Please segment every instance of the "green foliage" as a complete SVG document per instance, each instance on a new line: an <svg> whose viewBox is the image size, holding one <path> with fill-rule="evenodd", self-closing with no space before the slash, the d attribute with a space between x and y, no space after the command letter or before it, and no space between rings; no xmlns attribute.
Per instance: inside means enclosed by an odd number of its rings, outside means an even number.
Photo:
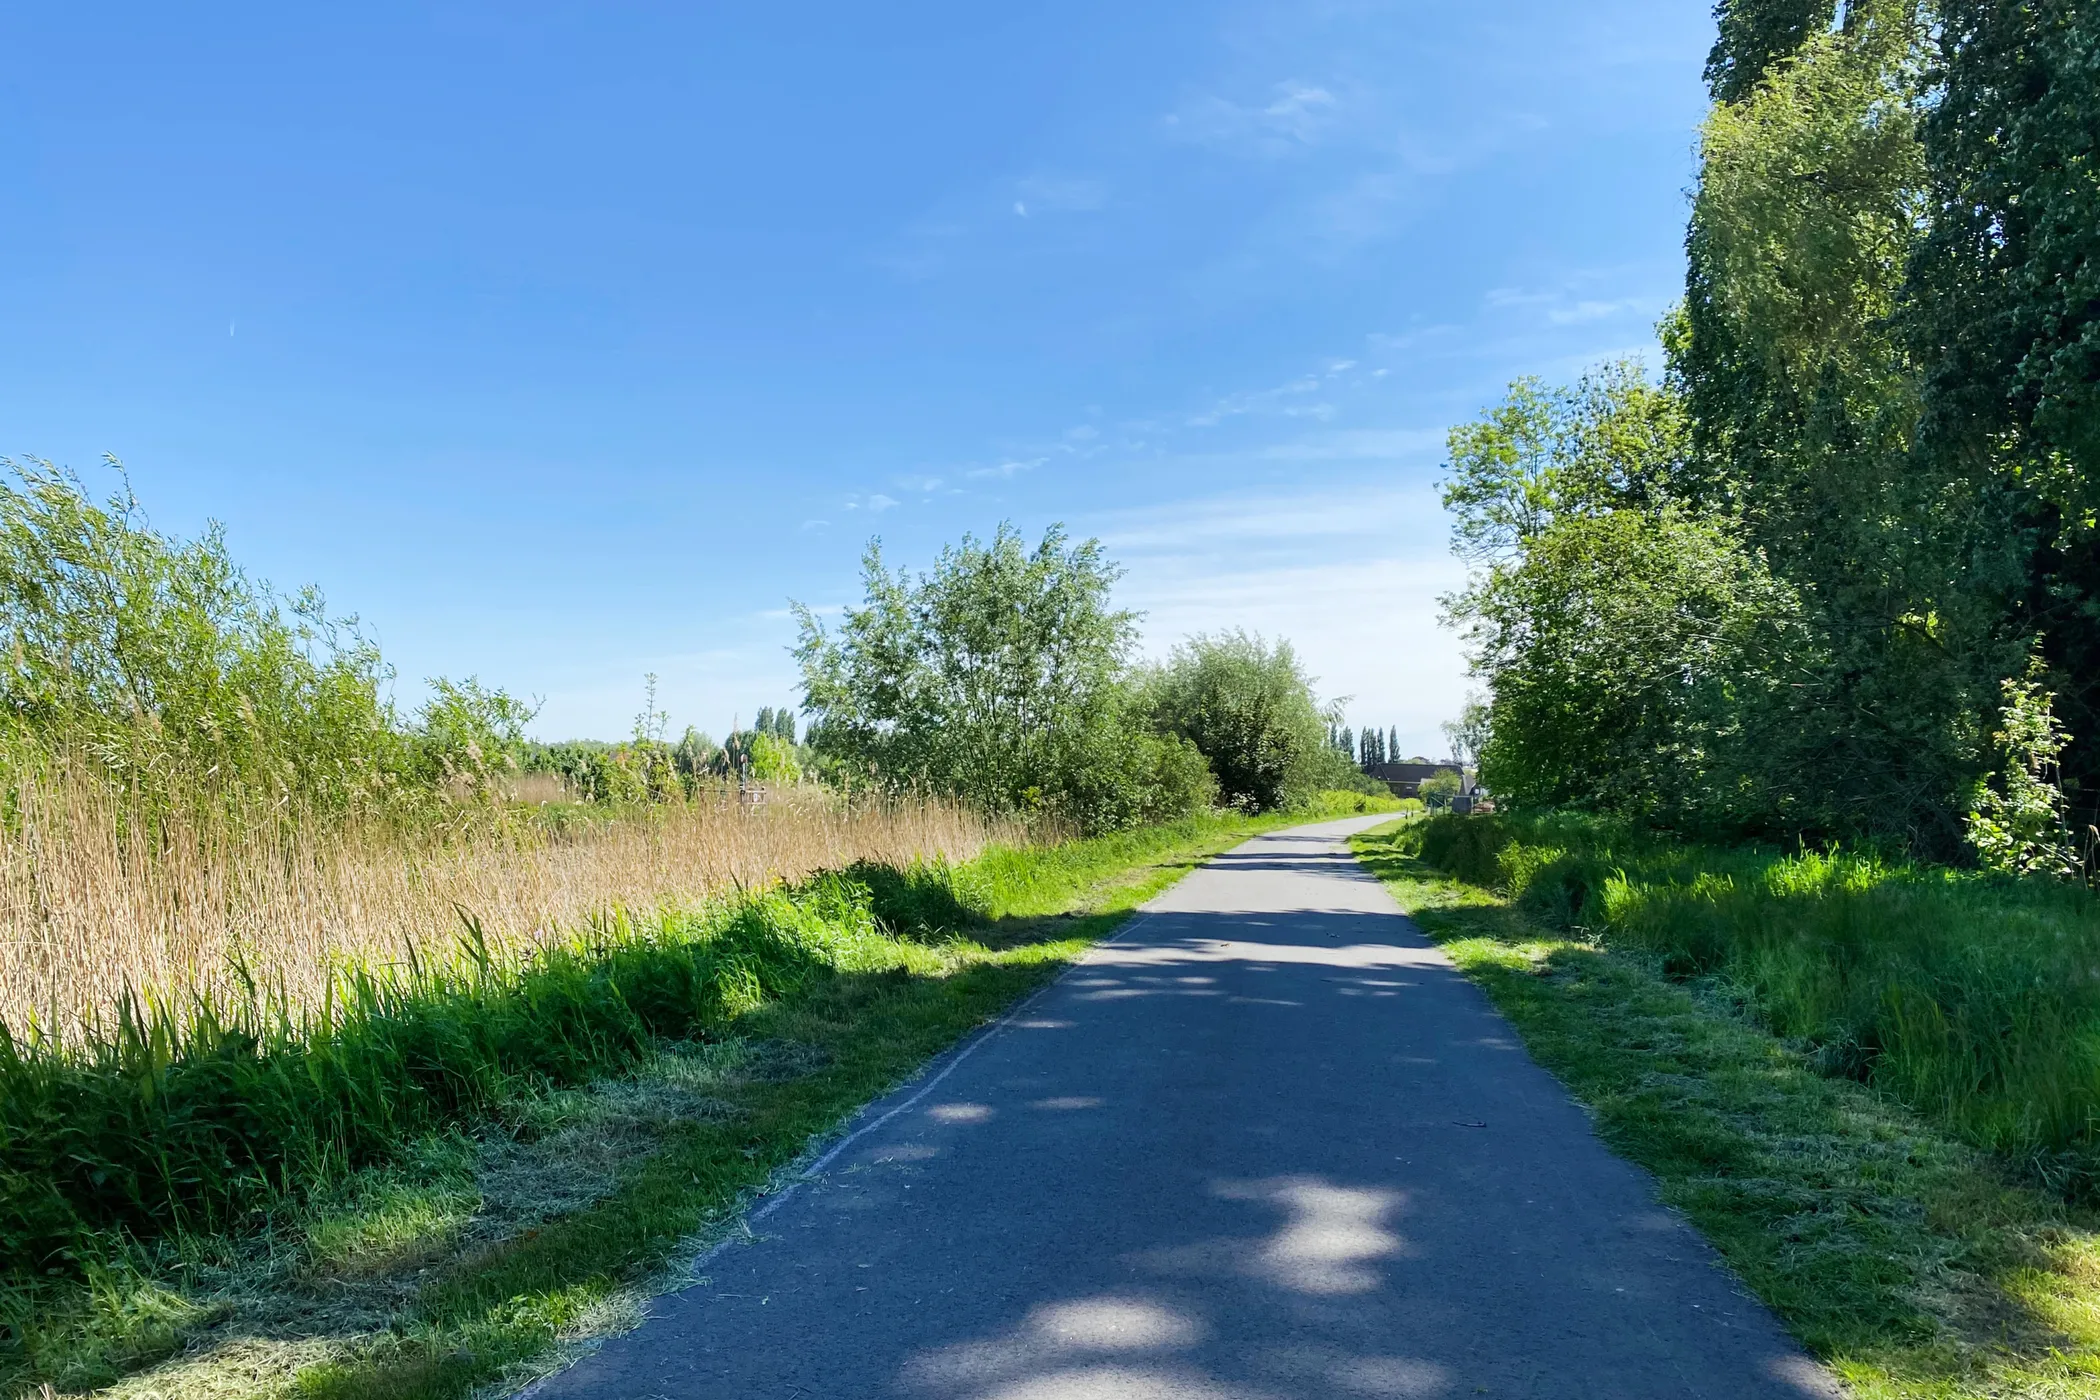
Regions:
<svg viewBox="0 0 2100 1400"><path fill-rule="evenodd" d="M749 777L758 782L794 783L800 780L801 772L792 744L774 732L759 731L752 735L747 749Z"/></svg>
<svg viewBox="0 0 2100 1400"><path fill-rule="evenodd" d="M1429 811L1442 811L1448 809L1463 789L1462 781L1457 773L1440 772L1423 779L1417 786L1416 793L1419 800Z"/></svg>
<svg viewBox="0 0 2100 1400"><path fill-rule="evenodd" d="M2036 657L2025 680L2007 679L2004 683L2003 728L1992 737L2005 761L1998 786L1980 782L1971 806L1967 835L1983 868L2013 875L2039 874L2063 877L2078 874L2080 864L2065 821L2065 802L2058 780L2058 759L2068 740L2052 711L2053 696L2041 687L2042 662Z"/></svg>
<svg viewBox="0 0 2100 1400"><path fill-rule="evenodd" d="M2009 618L2001 675L2016 674L2028 640L2039 632L2065 724L2077 740L2064 753L2065 783L2090 820L2100 773L2100 556L2093 547L2100 495L2100 208L2092 133L2100 128L2100 9L2072 0L2016 5L1956 0L1936 7L1941 28L1939 84L1923 123L1931 217L1916 259L1903 324L1924 365L1920 455L1935 477L1964 482L1993 525L1977 552ZM1979 685L1979 709L1996 701L1993 689Z"/></svg>
<svg viewBox="0 0 2100 1400"><path fill-rule="evenodd" d="M1726 519L1697 514L1667 498L1684 440L1672 391L1648 385L1623 367L1556 396L1523 381L1481 423L1453 431L1444 499L1453 516L1454 546L1477 565L1465 589L1445 600L1448 619L1464 629L1475 672L1490 688L1491 711L1471 710L1452 742L1476 744L1483 783L1500 798L1525 806L1580 804L1665 817L1697 812L1718 786L1730 807L1742 801L1744 774L1714 771L1716 740L1742 728L1736 710L1777 687L1767 673L1797 610L1789 590L1736 541Z"/></svg>
<svg viewBox="0 0 2100 1400"><path fill-rule="evenodd" d="M2089 4L1920 6L1901 0L1834 6L1797 0L1727 0L1708 73L1717 101L1702 131L1700 177L1687 238L1687 301L1663 326L1670 376L1654 389L1594 379L1590 398L1524 381L1478 422L1453 431L1447 492L1455 545L1477 573L1453 603L1491 692L1494 736L1481 747L1485 782L1517 805L1584 805L1693 828L1869 838L1952 859L1967 853L1971 796L1996 761L1990 736L2006 682L2037 638L2064 729L2062 791L2068 808L2089 808L2100 778L2100 563L2092 546L2100 323L2093 312L2100 190L2089 171L2100 68L2100 18ZM1985 787L1979 834L2002 857L2004 787Z"/></svg>
<svg viewBox="0 0 2100 1400"><path fill-rule="evenodd" d="M1722 0L1715 11L1719 33L1706 64L1705 76L1716 102L1735 103L1749 96L1774 65L1797 54L1811 35L1827 29L1836 12L1835 0Z"/></svg>
<svg viewBox="0 0 2100 1400"><path fill-rule="evenodd" d="M1053 526L1033 551L1006 525L988 543L966 538L943 552L930 573L890 573L874 544L864 560L865 603L849 610L834 638L807 608L799 608L805 710L813 716L809 742L819 756L861 781L949 793L997 812L1045 812L1090 831L1170 818L1206 799L1207 787L1184 743L1152 733L1125 685L1127 659L1134 640L1134 614L1113 608L1109 592L1119 572L1094 541L1070 545L1061 527Z"/></svg>
<svg viewBox="0 0 2100 1400"><path fill-rule="evenodd" d="M395 797L414 765L413 747L383 697L392 675L352 619L332 619L315 591L284 600L235 565L217 526L188 544L153 531L121 476L116 494L98 505L78 477L42 461L0 459L0 687L0 734L18 762L59 755L91 766L150 805L221 796L295 802L315 812L337 812Z"/></svg>
<svg viewBox="0 0 2100 1400"><path fill-rule="evenodd" d="M1442 502L1453 517L1452 545L1461 558L1478 566L1510 562L1548 528L1564 520L1659 503L1672 497L1687 445L1687 426L1680 396L1648 383L1637 361L1619 361L1601 367L1568 389L1550 390L1533 378L1514 382L1505 399L1476 422L1451 429Z"/></svg>
<svg viewBox="0 0 2100 1400"><path fill-rule="evenodd" d="M1156 724L1166 733L1189 742L1208 764L1222 801L1250 812L1284 808L1338 781L1339 772L1353 769L1347 728L1332 747L1323 740L1327 722L1290 644L1235 631L1191 638L1175 649L1168 661L1145 677L1141 687Z"/></svg>
<svg viewBox="0 0 2100 1400"><path fill-rule="evenodd" d="M900 938L928 939L968 929L985 919L990 897L981 871L942 860L915 860L904 866L865 860L847 867L841 875L867 891L872 916L887 933Z"/></svg>
<svg viewBox="0 0 2100 1400"><path fill-rule="evenodd" d="M538 709L500 691L486 688L474 677L456 683L441 677L431 680L432 695L417 714L415 750L419 776L428 787L486 798L494 795L497 775L519 770L527 741L524 730Z"/></svg>

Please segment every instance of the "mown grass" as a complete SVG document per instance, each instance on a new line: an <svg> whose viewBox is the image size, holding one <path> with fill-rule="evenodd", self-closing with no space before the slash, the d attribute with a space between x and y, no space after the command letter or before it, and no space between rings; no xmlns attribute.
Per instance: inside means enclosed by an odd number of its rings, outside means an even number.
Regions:
<svg viewBox="0 0 2100 1400"><path fill-rule="evenodd" d="M1533 1054L1590 1108L1603 1140L1655 1174L1663 1200L1686 1213L1754 1292L1862 1398L2062 1397L2100 1394L2100 1221L2025 1173L1881 1091L1838 1073L1811 1045L1772 1034L1737 984L1672 965L1668 954L1590 926L1558 927L1502 889L1458 879L1422 856L1440 845L1429 823L1359 836L1356 851L1421 925L1514 1022ZM1447 834L1438 853L1476 877L1496 870Z"/></svg>
<svg viewBox="0 0 2100 1400"><path fill-rule="evenodd" d="M306 1161L304 1190L255 1190L244 1209L206 1226L180 1217L156 1232L111 1228L77 1241L59 1276L16 1277L6 1290L0 1376L9 1394L100 1392L180 1398L244 1395L440 1397L521 1379L633 1316L638 1299L677 1275L692 1251L849 1114L1062 967L1133 907L1195 863L1257 830L1327 812L1254 820L1219 817L1045 849L996 849L961 867L867 867L687 915L685 931L644 930L634 946L713 970L670 1003L685 1010L685 1033L667 1022L620 1046L597 1077L547 1068L451 1076L488 1086L356 1160ZM485 1015L493 989L483 988L470 1021ZM531 1003L516 978L501 990ZM608 979L627 991L647 979Z"/></svg>

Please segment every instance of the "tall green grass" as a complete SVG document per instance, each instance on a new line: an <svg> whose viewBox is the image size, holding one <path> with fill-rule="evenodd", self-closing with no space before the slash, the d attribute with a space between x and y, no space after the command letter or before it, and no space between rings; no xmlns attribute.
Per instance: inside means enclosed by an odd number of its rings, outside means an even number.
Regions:
<svg viewBox="0 0 2100 1400"><path fill-rule="evenodd" d="M646 1059L661 1041L709 1039L755 1008L799 994L813 979L895 965L904 946L990 922L1057 914L1102 880L1244 825L1248 831L1281 822L1206 817L1055 846L992 847L970 863L864 861L804 881L653 914L613 911L523 957L497 955L470 916L448 956L412 953L401 963L344 962L317 1005L247 978L240 996L196 993L181 1001L128 998L107 1022L65 1042L0 1029L0 1278L76 1272L115 1243L177 1232L221 1232L440 1128L468 1124L525 1093L614 1075ZM1365 804L1351 793L1298 816Z"/></svg>
<svg viewBox="0 0 2100 1400"><path fill-rule="evenodd" d="M529 1089L580 1083L638 1064L661 1039L705 1039L747 1010L795 992L812 979L890 956L878 905L899 908L898 889L944 888L945 875L930 866L926 872L895 872L880 902L867 882L842 873L649 917L615 912L513 966L500 964L470 921L449 960L343 967L319 1010L297 1011L256 986L243 1004L128 1002L101 1034L73 1046L0 1036L0 1270L17 1275L73 1271L115 1236L144 1239L172 1230L228 1230L253 1211L380 1158L405 1141L472 1118Z"/></svg>
<svg viewBox="0 0 2100 1400"><path fill-rule="evenodd" d="M1470 882L1498 888L1538 922L1652 954L1671 977L1712 979L1774 1033L1808 1047L1823 1071L1869 1082L2076 1197L2100 1196L2100 901L2081 888L2038 879L2018 880L1885 860L1870 854L1687 845L1586 818L1445 818L1422 823L1410 835L1424 859Z"/></svg>

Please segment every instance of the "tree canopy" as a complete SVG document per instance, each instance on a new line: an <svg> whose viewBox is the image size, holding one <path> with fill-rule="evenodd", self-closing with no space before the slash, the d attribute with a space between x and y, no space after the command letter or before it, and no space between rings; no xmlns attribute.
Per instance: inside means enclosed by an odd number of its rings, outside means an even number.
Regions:
<svg viewBox="0 0 2100 1400"><path fill-rule="evenodd" d="M1490 691L1483 774L1508 801L1602 805L1680 824L1892 839L1936 855L1974 850L1989 807L2041 793L2100 822L2100 489L2100 181L2092 176L2100 113L2100 6L2081 0L2011 6L1952 0L1929 13L1909 0L1723 0L1707 76L1713 93L1687 239L1686 299L1661 327L1669 362L1660 382L1613 366L1562 392L1525 379L1478 420L1453 431L1446 481L1455 549L1474 567L1470 584L1448 602ZM2047 734L2049 783L2032 776L2040 759L2008 757L2005 735Z"/></svg>

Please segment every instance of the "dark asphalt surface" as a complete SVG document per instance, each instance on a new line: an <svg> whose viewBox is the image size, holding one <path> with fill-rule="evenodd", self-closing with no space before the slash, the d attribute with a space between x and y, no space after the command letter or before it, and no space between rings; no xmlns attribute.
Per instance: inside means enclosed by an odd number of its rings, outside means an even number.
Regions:
<svg viewBox="0 0 2100 1400"><path fill-rule="evenodd" d="M1321 824L1254 840L1185 879L1035 1000L869 1112L839 1152L699 1267L696 1285L655 1302L650 1322L533 1390L536 1400L889 1397L953 1400L1360 1400L1370 1397L1805 1397L1842 1393L1731 1279L1695 1232L1657 1204L1648 1177L1606 1152L1558 1083L1529 1060L1511 1028L1413 927L1337 838L1379 819Z"/></svg>

